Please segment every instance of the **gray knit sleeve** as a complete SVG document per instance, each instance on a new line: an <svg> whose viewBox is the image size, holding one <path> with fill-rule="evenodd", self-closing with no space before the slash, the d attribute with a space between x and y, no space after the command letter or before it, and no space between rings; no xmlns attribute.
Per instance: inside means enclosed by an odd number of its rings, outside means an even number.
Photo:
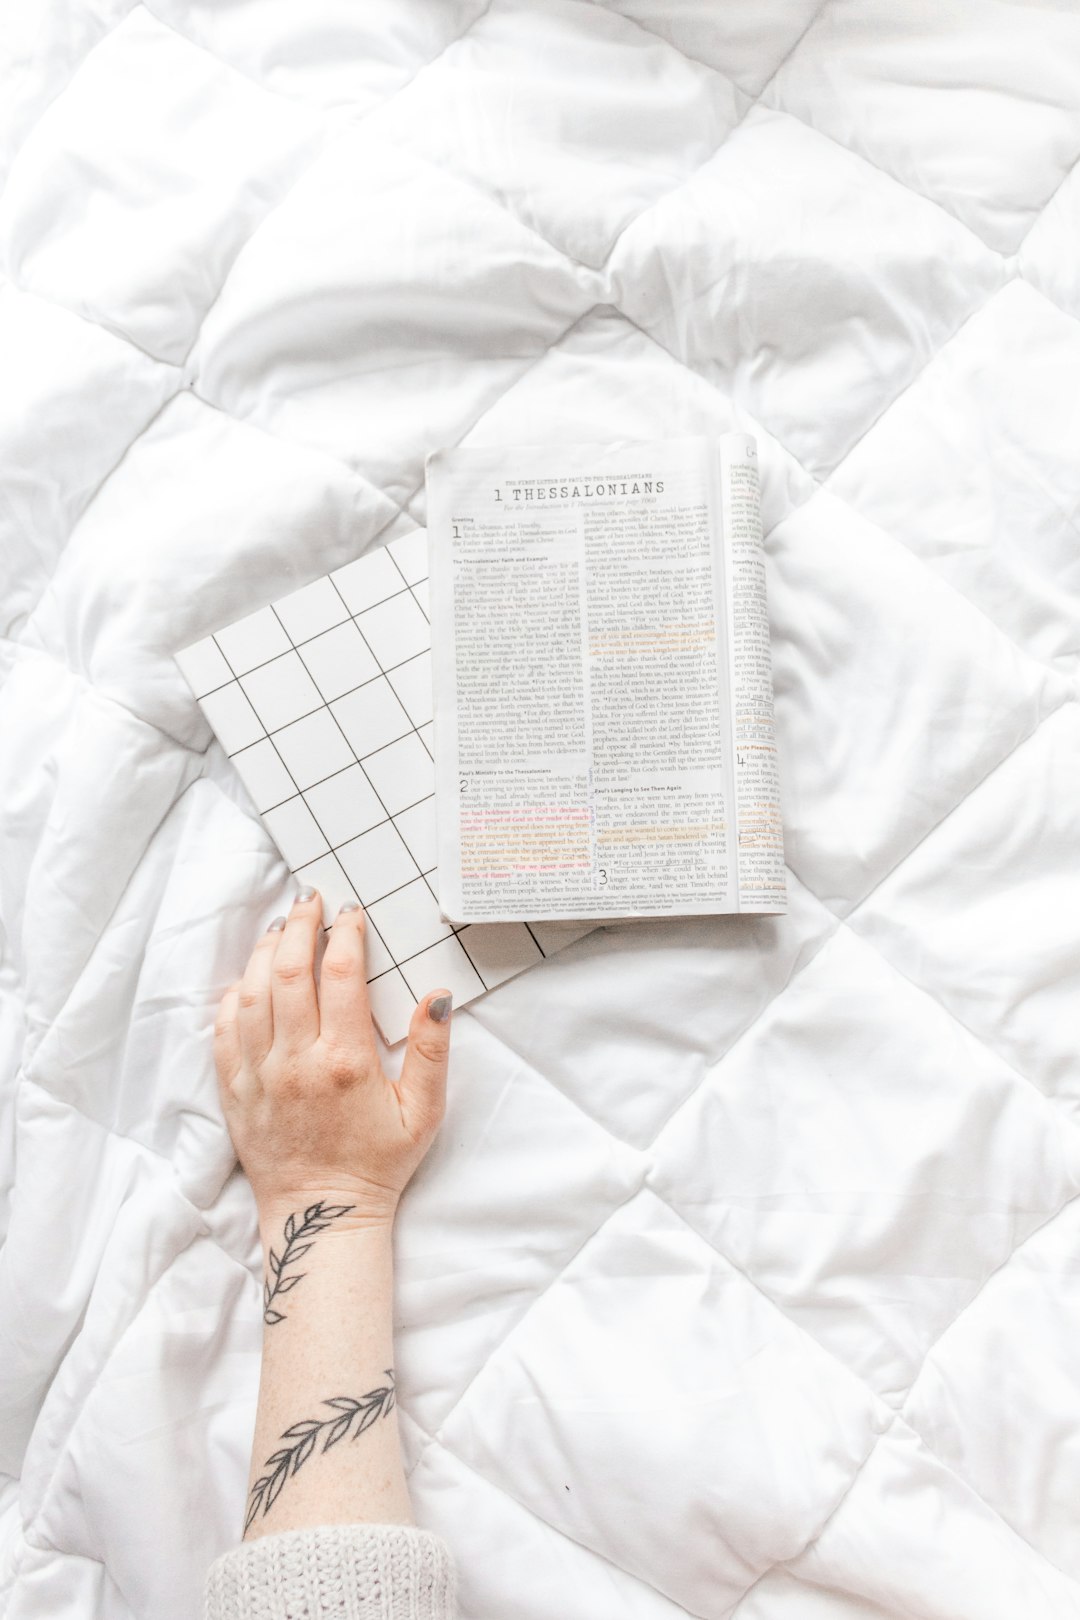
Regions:
<svg viewBox="0 0 1080 1620"><path fill-rule="evenodd" d="M205 1588L205 1620L454 1620L454 1567L446 1542L429 1532L405 1525L343 1524L270 1534L228 1550L209 1567Z"/></svg>

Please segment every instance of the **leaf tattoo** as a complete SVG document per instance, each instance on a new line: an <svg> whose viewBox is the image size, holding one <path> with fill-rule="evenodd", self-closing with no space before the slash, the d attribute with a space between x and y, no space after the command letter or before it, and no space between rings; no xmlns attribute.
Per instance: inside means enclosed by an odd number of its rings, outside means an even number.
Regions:
<svg viewBox="0 0 1080 1620"><path fill-rule="evenodd" d="M272 1325L285 1319L285 1312L275 1307L274 1301L294 1288L306 1273L283 1276L286 1269L307 1254L313 1244L305 1240L326 1229L333 1220L351 1211L355 1206L329 1206L321 1200L305 1209L299 1224L297 1213L288 1215L284 1229L285 1246L280 1258L272 1248L269 1253L269 1269L274 1278L273 1287L268 1276L264 1281L264 1304L263 1319L265 1324Z"/></svg>
<svg viewBox="0 0 1080 1620"><path fill-rule="evenodd" d="M267 1459L264 1467L268 1470L252 1487L244 1528L244 1536L260 1511L265 1515L278 1497L290 1473L294 1475L313 1454L322 1435L321 1451L325 1452L345 1438L351 1428L354 1440L381 1417L388 1417L395 1404L395 1374L393 1369L385 1369L389 1383L374 1389L358 1399L346 1395L323 1400L323 1404L333 1409L332 1415L323 1420L309 1419L294 1424L279 1437L296 1442L292 1446L278 1450Z"/></svg>

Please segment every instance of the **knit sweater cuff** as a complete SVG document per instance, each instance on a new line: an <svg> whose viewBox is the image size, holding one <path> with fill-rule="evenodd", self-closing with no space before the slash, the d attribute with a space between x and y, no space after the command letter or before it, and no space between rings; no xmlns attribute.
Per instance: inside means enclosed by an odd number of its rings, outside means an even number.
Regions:
<svg viewBox="0 0 1080 1620"><path fill-rule="evenodd" d="M341 1524L271 1534L230 1549L211 1565L205 1582L205 1620L454 1620L454 1570L447 1543L429 1532L405 1525Z"/></svg>

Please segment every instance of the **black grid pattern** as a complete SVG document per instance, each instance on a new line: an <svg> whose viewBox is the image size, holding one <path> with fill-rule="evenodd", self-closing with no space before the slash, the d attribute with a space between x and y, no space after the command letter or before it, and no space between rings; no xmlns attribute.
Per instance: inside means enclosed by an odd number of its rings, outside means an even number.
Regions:
<svg viewBox="0 0 1080 1620"><path fill-rule="evenodd" d="M415 736L431 759L430 722L415 723L388 677L425 656L429 645L394 663L384 662L361 624L364 616L388 601L405 598L415 603L426 623L429 619L421 598L401 567L392 542L370 554L373 566L377 557L389 557L400 583L353 613L333 573L324 576L341 603L341 617L312 634L293 638L279 601L268 606L287 646L239 671L226 653L229 625L209 637L230 672L231 679L195 693L201 704L234 686L243 695L259 722L263 735L238 747L218 733L229 759L236 759L261 743L269 743L293 792L260 810L263 817L298 799L305 805L325 845L325 851L289 868L300 882L312 882L314 866L332 861L340 894L363 901L370 928L392 963L369 977L374 1015L387 1042L393 1045L407 1033L400 1007L416 1005L418 998L402 969L438 944L453 940L482 989L489 989L560 947L558 940L544 944L530 925L523 922L520 961L505 957L506 925L440 923L438 932L413 951L395 951L385 920L381 929L377 907L394 896L404 896L420 883L437 906L436 871L416 850L399 818L434 799L433 791L392 812L379 788L371 763L406 738ZM321 636L345 623L353 624L378 672L329 699L322 698L316 673L304 652ZM280 724L268 726L245 682L248 676L294 655L320 694L320 703ZM378 820L336 844L309 798L312 791L357 766L383 814ZM380 828L393 828L414 871L402 881L390 882L384 891L360 896L340 856L348 845ZM277 742L282 732L325 710L349 755L347 765L327 760L328 770L302 788ZM334 709L341 700L382 681L402 711L401 733L368 750L353 742ZM455 986L455 1002L461 1006L482 990L463 990ZM501 962L496 970L483 965L496 938L499 944L494 953ZM376 987L388 988L391 980L396 994L384 997Z"/></svg>

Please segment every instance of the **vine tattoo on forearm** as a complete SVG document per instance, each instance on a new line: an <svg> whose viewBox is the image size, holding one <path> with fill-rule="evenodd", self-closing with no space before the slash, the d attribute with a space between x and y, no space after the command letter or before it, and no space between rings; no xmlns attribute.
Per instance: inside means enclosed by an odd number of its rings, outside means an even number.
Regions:
<svg viewBox="0 0 1080 1620"><path fill-rule="evenodd" d="M272 1247L269 1253L269 1271L273 1274L274 1282L272 1287L269 1276L264 1280L264 1301L263 1320L266 1325L273 1325L285 1319L285 1312L276 1307L274 1302L295 1287L307 1273L300 1273L284 1277L285 1270L308 1253L313 1244L314 1237L329 1226L333 1220L351 1211L356 1206L332 1206L320 1201L306 1208L298 1225L298 1216L295 1212L288 1216L284 1229L285 1246L280 1258Z"/></svg>
<svg viewBox="0 0 1080 1620"><path fill-rule="evenodd" d="M308 1419L292 1425L279 1438L295 1441L291 1447L277 1450L263 1465L268 1470L252 1487L244 1529L244 1536L261 1509L264 1516L276 1500L290 1474L295 1474L316 1450L319 1439L323 1435L321 1451L325 1452L345 1438L351 1427L354 1440L381 1417L388 1417L395 1405L395 1374L393 1369L385 1369L389 1384L376 1388L359 1398L340 1396L324 1400L322 1404L334 1409L332 1415L324 1420Z"/></svg>

